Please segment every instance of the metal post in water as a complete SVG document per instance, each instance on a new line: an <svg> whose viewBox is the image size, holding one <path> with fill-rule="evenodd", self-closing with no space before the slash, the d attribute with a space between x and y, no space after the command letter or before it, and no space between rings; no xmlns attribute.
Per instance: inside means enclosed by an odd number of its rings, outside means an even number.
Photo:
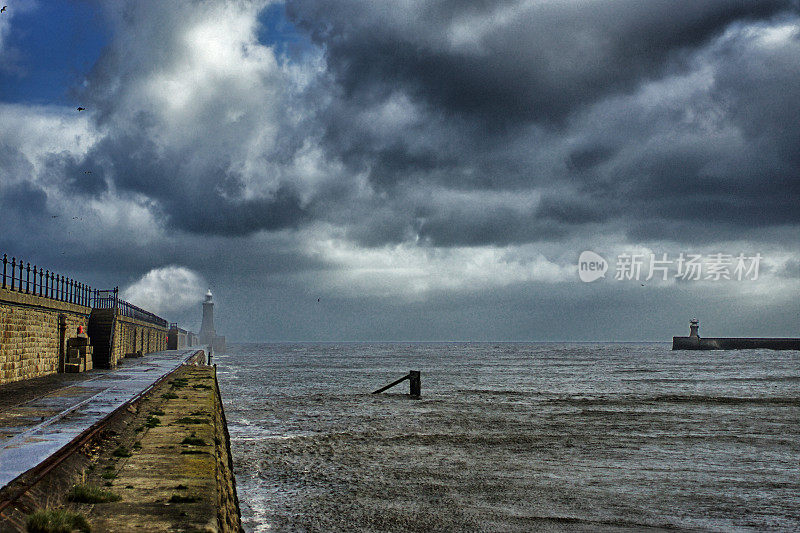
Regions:
<svg viewBox="0 0 800 533"><path fill-rule="evenodd" d="M410 393L411 397L419 397L421 394L421 371L409 371Z"/></svg>
<svg viewBox="0 0 800 533"><path fill-rule="evenodd" d="M409 373L401 378L373 392L372 394L376 394L381 393L398 384L408 379L410 383L410 396L414 398L419 398L421 393L421 375L420 371L409 371Z"/></svg>

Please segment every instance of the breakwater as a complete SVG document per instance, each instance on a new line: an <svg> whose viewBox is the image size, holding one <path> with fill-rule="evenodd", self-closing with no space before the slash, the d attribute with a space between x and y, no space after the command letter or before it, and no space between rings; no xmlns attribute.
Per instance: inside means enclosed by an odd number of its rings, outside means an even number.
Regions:
<svg viewBox="0 0 800 533"><path fill-rule="evenodd" d="M40 377L65 371L70 362L69 340L87 332L92 351L89 360L76 360L85 368L115 368L125 357L138 356L167 349L167 322L153 314L139 309L117 298L115 291L96 291L91 294L74 294L52 295L37 291L20 292L17 285L13 291L8 283L6 288L0 288L0 384Z"/></svg>
<svg viewBox="0 0 800 533"><path fill-rule="evenodd" d="M800 350L800 338L703 338L695 336L681 337L677 336L673 338L672 350L726 350L751 349L794 350Z"/></svg>
<svg viewBox="0 0 800 533"><path fill-rule="evenodd" d="M84 521L97 531L128 531L144 528L150 531L182 530L239 531L239 512L226 423L214 367L203 365L204 353L198 350L191 359L163 377L144 394L121 406L100 422L85 430L57 453L0 489L0 531L24 531L32 516L45 509L69 514Z"/></svg>

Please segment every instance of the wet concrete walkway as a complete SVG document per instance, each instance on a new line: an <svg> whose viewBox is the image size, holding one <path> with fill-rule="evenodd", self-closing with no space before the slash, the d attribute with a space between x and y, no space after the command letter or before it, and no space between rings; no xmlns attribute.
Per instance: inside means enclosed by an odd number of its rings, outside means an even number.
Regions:
<svg viewBox="0 0 800 533"><path fill-rule="evenodd" d="M0 403L3 407L0 417L0 489L21 474L36 466L60 449L85 430L127 402L135 398L161 378L188 360L198 350L190 349L158 352L134 359L125 359L121 366L112 370L93 370L82 375L86 379L76 380L73 375L61 374L56 377L48 376L48 391L22 404L9 406L10 400L6 397ZM20 390L25 384L14 383L14 393L26 398L31 396L31 390ZM63 386L53 387L61 375ZM37 387L36 380L31 380L30 387ZM0 386L0 396L4 388Z"/></svg>

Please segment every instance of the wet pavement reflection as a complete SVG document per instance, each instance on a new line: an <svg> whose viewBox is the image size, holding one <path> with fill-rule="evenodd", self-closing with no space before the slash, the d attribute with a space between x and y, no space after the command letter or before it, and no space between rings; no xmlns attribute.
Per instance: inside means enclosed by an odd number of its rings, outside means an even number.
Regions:
<svg viewBox="0 0 800 533"><path fill-rule="evenodd" d="M112 370L94 370L86 373L86 379L76 383L73 378L65 378L65 386L42 396L19 405L5 409L0 414L0 489L18 476L39 464L67 444L85 430L127 402L135 398L161 378L185 362L196 349L166 351L149 354L142 358L126 359L122 365Z"/></svg>

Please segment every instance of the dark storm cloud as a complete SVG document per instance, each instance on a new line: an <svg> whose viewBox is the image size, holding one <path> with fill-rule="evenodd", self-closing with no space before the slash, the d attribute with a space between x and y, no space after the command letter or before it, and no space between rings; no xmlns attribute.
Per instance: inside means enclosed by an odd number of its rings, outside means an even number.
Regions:
<svg viewBox="0 0 800 533"><path fill-rule="evenodd" d="M282 185L268 197L242 198L242 178L225 169L232 163L225 154L220 154L216 161L206 163L198 169L186 163L190 155L163 153L169 149L159 146L145 135L132 135L119 138L106 138L93 149L81 163L73 163L74 168L98 168L113 174L115 183L120 190L146 195L153 203L153 210L170 228L206 235L245 235L259 231L296 227L308 217L307 209L290 183Z"/></svg>
<svg viewBox="0 0 800 533"><path fill-rule="evenodd" d="M434 246L484 245L559 240L583 228L603 223L628 234L631 239L675 239L674 229L694 224L707 225L702 230L686 232L681 238L704 241L733 238L751 228L797 223L798 133L800 112L797 37L770 47L759 46L757 32L798 23L796 1L635 2L430 2L391 5L354 0L333 2L287 1L288 16L324 48L332 84L340 90L322 117L327 151L354 173L365 173L371 185L389 198L372 206L381 215L367 215L348 232L361 244L376 246L412 236ZM439 202L432 206L420 198L428 186L470 191L547 191L537 209L521 210L500 205L464 206ZM398 94L406 97L417 116L405 121L402 110L390 116L383 128L370 129L381 109L396 100ZM421 194L402 196L408 187L416 188ZM646 89L656 104L642 101Z"/></svg>
<svg viewBox="0 0 800 533"><path fill-rule="evenodd" d="M88 165L69 152L51 153L45 156L44 166L42 177L45 181L55 185L68 194L84 196L95 196L101 194L107 190L107 184L104 178L103 168L96 165Z"/></svg>
<svg viewBox="0 0 800 533"><path fill-rule="evenodd" d="M273 230L296 227L307 218L307 214L297 194L289 188L282 187L270 198L261 198L253 200L241 200L233 201L215 195L193 202L190 208L182 208L182 200L175 202L169 202L167 206L173 206L169 219L175 226L188 231L201 234L232 235L245 235L261 230Z"/></svg>
<svg viewBox="0 0 800 533"><path fill-rule="evenodd" d="M43 218L50 217L46 204L47 196L43 190L35 185L28 182L22 182L11 184L4 184L0 190L0 206L2 210L3 225L7 228L11 225L24 227L29 224L40 224Z"/></svg>
<svg viewBox="0 0 800 533"><path fill-rule="evenodd" d="M796 1L690 1L540 2L439 1L404 3L288 0L286 13L301 31L309 32L321 56L305 55L301 65L281 64L257 41L259 6L247 2L213 5L207 14L190 2L104 5L114 29L112 40L89 75L83 95L98 140L79 153L50 152L42 161L38 183L53 199L82 196L102 203L109 194L147 209L157 225L194 235L235 237L329 225L363 248L412 242L431 247L500 246L566 241L577 234L611 230L638 239L674 239L677 231L696 224L704 229L686 232L681 239L715 240L752 228L797 225L800 166L800 58L796 37L772 36L769 46L759 42L763 33L798 24ZM19 176L31 170L30 162L10 150L6 160Z"/></svg>
<svg viewBox="0 0 800 533"><path fill-rule="evenodd" d="M631 90L644 79L653 79L680 66L684 55L722 32L732 21L767 17L793 7L793 2L775 0L743 2L735 0L689 1L660 0L644 2L636 0L609 2L544 2L528 5L518 2L435 2L394 5L358 0L312 1L292 0L287 3L288 12L296 24L310 31L315 41L325 47L329 66L349 97L367 101L400 88L451 113L480 117L489 125L499 123L512 125L528 121L559 121L577 109L609 94Z"/></svg>
<svg viewBox="0 0 800 533"><path fill-rule="evenodd" d="M284 72L266 64L246 66L254 46L245 32L239 38L252 49L238 58L242 65L223 72L201 58L218 51L188 37L207 22L191 3L155 4L138 17L132 5L106 9L116 28L115 37L92 72L84 95L96 124L105 134L85 155L50 154L41 179L66 193L100 198L109 189L138 196L167 228L196 234L234 236L301 227L318 222L342 226L345 234L363 247L412 241L435 247L496 245L562 240L586 227L608 224L634 237L664 238L683 223L709 223L705 239L732 234L740 224L763 226L797 223L798 161L800 82L796 49L783 43L771 50L754 47L746 28L778 26L796 11L796 3L784 1L621 2L428 2L389 4L352 0L329 2L287 1L287 15L323 50L326 69L298 89ZM713 81L698 97L647 110L635 97L642 87L696 72L710 67ZM720 113L715 127L741 130L747 141L736 146L702 134L700 120L686 126L687 105L697 115ZM297 163L307 146L320 146L323 178L304 184L308 168ZM361 196L351 176L364 175L375 195ZM243 148L266 135L271 127L281 133L259 148ZM691 147L672 134L682 128L697 141ZM536 206L515 200L535 192L542 197ZM503 195L504 201L481 202L482 192ZM473 196L467 203L441 191L457 191ZM251 13L241 6L218 15ZM189 75L201 80L191 85L182 84ZM159 54L139 52L157 47Z"/></svg>

